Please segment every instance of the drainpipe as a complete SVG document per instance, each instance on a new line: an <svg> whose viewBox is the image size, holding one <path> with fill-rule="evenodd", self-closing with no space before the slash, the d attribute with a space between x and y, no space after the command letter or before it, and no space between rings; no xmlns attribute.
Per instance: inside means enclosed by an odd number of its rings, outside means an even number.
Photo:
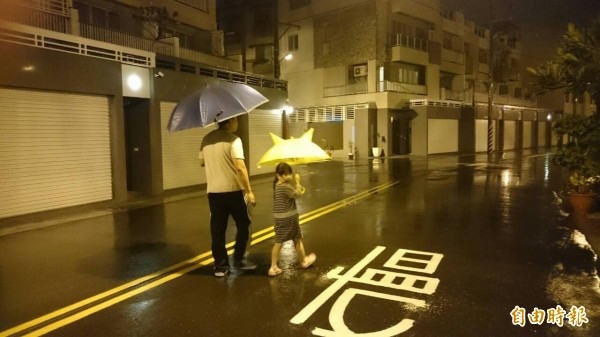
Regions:
<svg viewBox="0 0 600 337"><path fill-rule="evenodd" d="M281 70L280 68L279 51L279 28L278 30L279 25L278 0L273 0L273 43L274 53L273 57L274 71L274 78L279 79Z"/></svg>

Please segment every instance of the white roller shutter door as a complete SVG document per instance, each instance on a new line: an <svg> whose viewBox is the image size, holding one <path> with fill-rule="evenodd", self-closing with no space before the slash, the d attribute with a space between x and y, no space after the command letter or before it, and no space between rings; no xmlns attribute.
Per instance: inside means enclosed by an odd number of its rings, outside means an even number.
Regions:
<svg viewBox="0 0 600 337"><path fill-rule="evenodd" d="M475 135L476 143L476 147L475 151L478 152L487 152L488 143L487 145L488 135L487 136L488 131L488 122L487 120L477 119L475 128L476 130L476 137Z"/></svg>
<svg viewBox="0 0 600 337"><path fill-rule="evenodd" d="M537 146L540 147L545 147L546 145L546 123L544 122L538 122L538 126L537 124L538 130L538 142Z"/></svg>
<svg viewBox="0 0 600 337"><path fill-rule="evenodd" d="M262 156L273 144L272 140L269 133L272 133L280 137L282 136L282 117L280 113L275 113L264 110L254 110L249 113L249 151L248 158L250 175L254 175L274 172L274 167L270 166L257 167L258 162Z"/></svg>
<svg viewBox="0 0 600 337"><path fill-rule="evenodd" d="M112 200L112 183L111 170L108 97L98 96L0 88L0 206L0 218L108 200Z"/></svg>
<svg viewBox="0 0 600 337"><path fill-rule="evenodd" d="M458 152L458 120L442 119L428 119L428 154L447 153Z"/></svg>
<svg viewBox="0 0 600 337"><path fill-rule="evenodd" d="M216 125L205 128L197 128L170 133L167 129L168 121L176 103L170 102L160 102L161 118L162 150L163 182L163 187L165 190L201 184L206 183L205 173L198 156L201 142L204 136L216 128Z"/></svg>
<svg viewBox="0 0 600 337"><path fill-rule="evenodd" d="M504 123L504 134L503 138L504 142L504 150L514 150L516 145L516 121L512 120L505 120Z"/></svg>

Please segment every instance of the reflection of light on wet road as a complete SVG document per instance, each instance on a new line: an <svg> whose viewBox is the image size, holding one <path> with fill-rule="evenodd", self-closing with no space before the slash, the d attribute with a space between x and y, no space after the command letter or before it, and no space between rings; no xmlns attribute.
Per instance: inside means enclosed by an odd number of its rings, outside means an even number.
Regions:
<svg viewBox="0 0 600 337"><path fill-rule="evenodd" d="M504 170L502 173L502 180L501 178L502 186L504 186L505 187L510 185L511 183L511 171L509 170Z"/></svg>

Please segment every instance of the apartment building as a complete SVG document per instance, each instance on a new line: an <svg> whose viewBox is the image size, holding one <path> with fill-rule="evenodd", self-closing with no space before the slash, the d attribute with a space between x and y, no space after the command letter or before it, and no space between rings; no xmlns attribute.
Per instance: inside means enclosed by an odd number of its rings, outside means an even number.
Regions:
<svg viewBox="0 0 600 337"><path fill-rule="evenodd" d="M240 57L225 57L222 31L217 29L215 0L157 0L152 2L137 0L7 0L0 3L0 130L2 145L0 149L0 218L4 218L67 207L100 203L117 205L179 189L200 190L205 178L197 156L201 139L211 128L169 133L166 128L171 111L180 99L212 82L218 80L245 83L262 92L270 101L241 120L239 133L245 143L250 175L265 173L268 168L259 169L256 165L261 156L271 145L270 132L282 135L282 109L287 99L287 82L270 77L243 72Z"/></svg>
<svg viewBox="0 0 600 337"><path fill-rule="evenodd" d="M289 101L295 112L290 117L290 132L293 137L308 127L315 127L315 138L334 149L334 157L343 157L357 149L360 156L371 155L373 147L381 148L386 155L423 155L457 152L471 153L487 151L491 144L493 150L500 151L551 145L556 143L551 134L551 121L556 118L553 111L537 108L536 103L524 88L521 77L521 50L518 27L507 23L497 23L487 28L467 20L462 13L441 8L438 0L344 0L279 0L278 4L279 40L280 55L291 53L294 57L289 61L281 61L281 78L288 81ZM492 108L488 110L490 94L492 98Z"/></svg>

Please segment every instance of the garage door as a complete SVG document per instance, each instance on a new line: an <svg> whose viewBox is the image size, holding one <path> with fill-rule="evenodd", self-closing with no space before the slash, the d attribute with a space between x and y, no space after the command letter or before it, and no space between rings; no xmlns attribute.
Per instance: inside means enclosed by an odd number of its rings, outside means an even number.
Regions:
<svg viewBox="0 0 600 337"><path fill-rule="evenodd" d="M72 206L108 200L112 200L112 185L109 128L109 110L108 97L98 96L0 88L0 191L0 217L7 217Z"/></svg>
<svg viewBox="0 0 600 337"><path fill-rule="evenodd" d="M257 167L258 162L262 156L273 144L272 140L269 133L270 132L280 137L282 136L282 119L280 110L276 113L264 110L254 110L249 113L249 164L250 175L254 175L274 172L274 167L269 166Z"/></svg>
<svg viewBox="0 0 600 337"><path fill-rule="evenodd" d="M537 123L538 131L538 147L545 147L546 145L546 123L544 122L539 122Z"/></svg>
<svg viewBox="0 0 600 337"><path fill-rule="evenodd" d="M442 119L428 119L428 154L443 153L450 153L458 151L458 120Z"/></svg>
<svg viewBox="0 0 600 337"><path fill-rule="evenodd" d="M504 150L514 150L516 145L516 121L509 120L505 120L504 123L504 134L503 138L504 144Z"/></svg>
<svg viewBox="0 0 600 337"><path fill-rule="evenodd" d="M174 102L160 102L161 116L162 152L163 180L163 187L165 190L201 184L206 183L204 168L201 167L201 163L198 157L200 145L203 137L211 131L217 128L217 125L205 128L197 128L170 133L167 129L168 121L172 111L177 104Z"/></svg>

